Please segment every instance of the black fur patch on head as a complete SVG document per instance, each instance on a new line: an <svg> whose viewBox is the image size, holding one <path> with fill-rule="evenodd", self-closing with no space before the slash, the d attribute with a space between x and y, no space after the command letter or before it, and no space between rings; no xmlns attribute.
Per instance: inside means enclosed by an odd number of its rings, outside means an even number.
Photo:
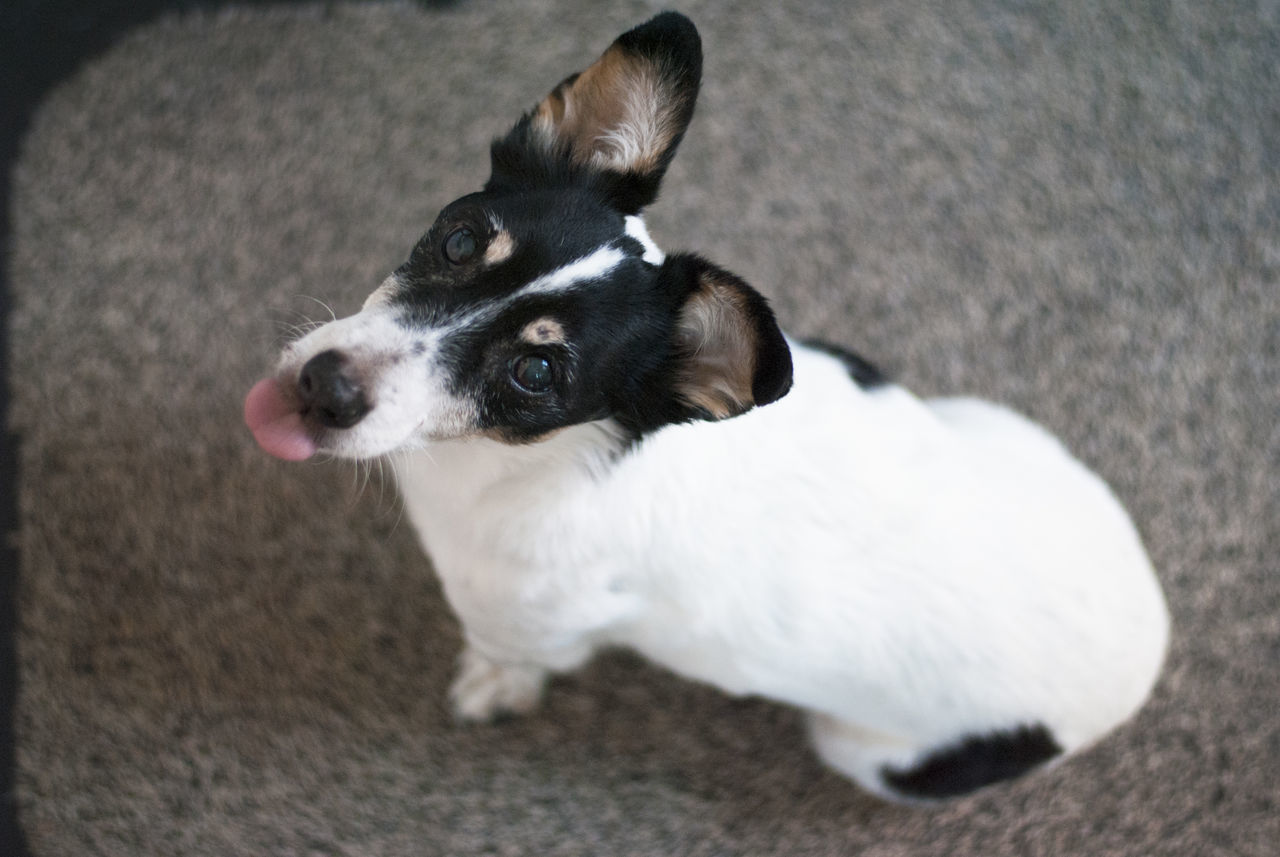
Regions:
<svg viewBox="0 0 1280 857"><path fill-rule="evenodd" d="M625 235L624 217L588 187L533 188L523 191L485 191L464 196L444 208L433 226L421 237L407 261L395 272L403 287L394 300L412 326L431 327L445 324L468 310L505 299L535 279L611 245L638 257L643 249ZM443 249L451 232L460 227L471 230L479 244L475 260L467 265L451 264ZM493 266L484 261L486 247L499 233L493 223L501 224L501 233L512 249Z"/></svg>
<svg viewBox="0 0 1280 857"><path fill-rule="evenodd" d="M887 786L906 797L935 800L964 795L982 787L1022 775L1062 753L1062 749L1045 725L1037 724L983 735L969 736L954 744L935 751L910 770L898 770L886 767L880 772Z"/></svg>
<svg viewBox="0 0 1280 857"><path fill-rule="evenodd" d="M633 438L680 421L729 418L782 397L791 386L790 350L764 298L735 276L687 253L668 257L662 266L644 262L645 245L626 233L626 218L654 200L665 171L691 119L702 73L700 39L691 21L676 13L663 13L620 37L592 66L566 79L491 147L492 173L483 190L447 205L396 275L402 286L391 301L408 327L435 331L451 392L477 404L480 431L510 442L534 441L570 425L611 417ZM554 335L537 336L539 318ZM598 262L572 269L595 254Z"/></svg>
<svg viewBox="0 0 1280 857"><path fill-rule="evenodd" d="M665 305L666 297L654 289L656 270L636 256L625 257L606 277L550 294L519 295L493 315L450 332L442 344L441 360L450 370L452 392L475 400L479 406L479 430L513 444L534 441L567 426L618 415L624 425L632 408L646 406L645 383L668 350L671 310ZM548 361L553 379L548 389L530 392L515 382L513 370L525 356ZM553 321L556 335L543 341L530 341L530 326Z"/></svg>
<svg viewBox="0 0 1280 857"><path fill-rule="evenodd" d="M608 201L609 205L621 214L635 214L657 198L662 181L662 173L645 174L625 173L594 169L571 160L567 149L539 147L532 142L534 135L529 117L525 117L505 136L494 141L491 146L491 175L484 190L519 191L537 188L562 188L575 187L587 189Z"/></svg>
<svg viewBox="0 0 1280 857"><path fill-rule="evenodd" d="M881 369L860 355L846 348L816 339L807 339L802 341L804 345L840 360L850 376L859 387L865 390L871 390L890 385L892 381Z"/></svg>

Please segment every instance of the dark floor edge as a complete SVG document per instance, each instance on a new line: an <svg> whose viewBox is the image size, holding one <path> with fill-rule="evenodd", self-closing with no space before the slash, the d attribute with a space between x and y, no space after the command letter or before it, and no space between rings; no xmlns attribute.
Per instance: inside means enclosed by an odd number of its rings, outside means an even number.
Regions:
<svg viewBox="0 0 1280 857"><path fill-rule="evenodd" d="M10 367L22 365L20 356L12 354L7 324L12 306L11 273L13 173L28 126L41 101L54 86L74 73L83 63L110 47L120 36L164 12L208 10L227 5L273 5L272 0L115 0L11 0L0 5L0 571L0 687L0 853L12 857L30 857L30 849L20 822L16 796L16 757L15 708L20 688L17 645L19 573L18 452L20 437L10 432ZM278 6L290 0L274 0Z"/></svg>

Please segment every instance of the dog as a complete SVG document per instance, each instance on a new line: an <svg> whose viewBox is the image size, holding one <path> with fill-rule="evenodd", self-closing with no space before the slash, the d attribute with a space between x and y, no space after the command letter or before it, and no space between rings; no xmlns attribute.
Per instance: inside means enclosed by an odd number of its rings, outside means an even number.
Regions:
<svg viewBox="0 0 1280 857"><path fill-rule="evenodd" d="M642 219L692 118L702 68L701 39L689 19L669 11L621 35L593 65L566 79L491 146L491 175L482 189L448 204L408 257L354 315L324 324L285 347L274 374L251 388L244 416L263 451L284 459L389 457L407 511L462 625L465 643L450 700L459 719L476 722L534 710L550 675L577 668L603 647L627 647L684 677L803 708L813 746L823 762L884 799L929 804L1054 764L1131 717L1150 693L1164 660L1169 620L1159 585L1135 527L1108 487L1039 426L997 405L969 398L920 400L850 351L786 337L765 299L739 277L692 253L664 253L649 236Z"/></svg>

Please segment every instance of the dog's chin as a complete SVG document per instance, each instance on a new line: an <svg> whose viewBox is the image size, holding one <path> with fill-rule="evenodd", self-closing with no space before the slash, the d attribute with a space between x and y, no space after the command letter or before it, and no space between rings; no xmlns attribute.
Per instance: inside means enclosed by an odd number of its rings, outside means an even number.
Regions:
<svg viewBox="0 0 1280 857"><path fill-rule="evenodd" d="M301 420L314 442L314 452L319 455L340 460L364 461L427 450L438 444L485 436L470 426L435 426L424 419L410 424L374 410L358 425L345 429L328 427L315 423L307 416L302 416Z"/></svg>
<svg viewBox="0 0 1280 857"><path fill-rule="evenodd" d="M336 459L355 461L367 461L423 448L427 445L425 440L412 436L397 440L385 440L362 437L360 432L355 430L344 430L324 429L317 433L316 452L321 455Z"/></svg>

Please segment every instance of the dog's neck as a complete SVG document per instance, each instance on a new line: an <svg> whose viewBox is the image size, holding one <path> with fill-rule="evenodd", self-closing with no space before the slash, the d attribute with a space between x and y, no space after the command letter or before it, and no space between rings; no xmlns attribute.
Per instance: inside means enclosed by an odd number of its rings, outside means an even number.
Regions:
<svg viewBox="0 0 1280 857"><path fill-rule="evenodd" d="M606 471L631 442L627 432L612 419L604 419L561 429L537 442L516 444L484 436L477 436L432 442L419 450L392 455L390 459L402 485L418 480L419 476L429 474L430 483L457 499L482 493L496 485L524 478L559 479L589 478Z"/></svg>

